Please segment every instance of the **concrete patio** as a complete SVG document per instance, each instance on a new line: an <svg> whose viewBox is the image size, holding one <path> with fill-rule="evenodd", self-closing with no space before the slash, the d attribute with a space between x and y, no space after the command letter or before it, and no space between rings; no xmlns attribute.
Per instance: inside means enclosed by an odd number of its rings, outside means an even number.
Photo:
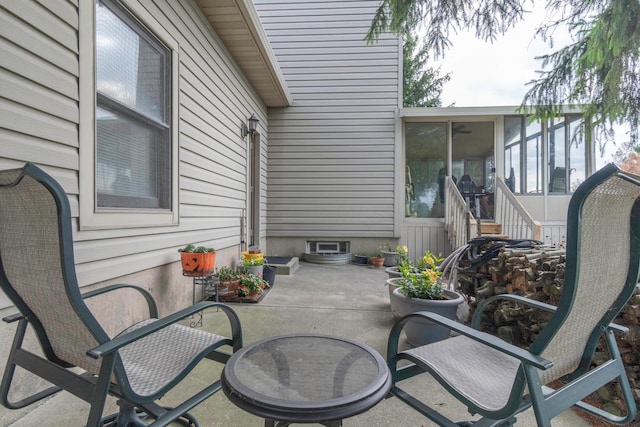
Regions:
<svg viewBox="0 0 640 427"><path fill-rule="evenodd" d="M341 336L367 344L385 356L387 335L393 321L389 308L388 293L384 284L387 277L385 271L357 265L319 265L302 262L293 275L278 275L274 286L259 304L232 304L242 322L245 345L270 336L300 333L314 333ZM88 405L65 392L46 401L22 411L11 411L0 407L0 425L9 427L58 426L83 426L88 413ZM367 412L344 420L345 427L395 426L434 426L431 422L398 400L391 398L383 401ZM263 420L239 409L229 402L223 393L219 392L192 411L203 427L216 426L264 426ZM432 379L426 377L405 381L408 389L439 407L443 413L455 419L469 419L466 409L459 404ZM194 392L205 383L219 377L219 368L211 369L212 363L204 362L173 392L163 399L169 406L188 393ZM553 421L554 426L586 426L590 425L572 411L566 411ZM223 314L213 311L204 314L203 329L212 329ZM518 417L517 425L532 426L536 424L531 409ZM115 407L111 401L109 411Z"/></svg>

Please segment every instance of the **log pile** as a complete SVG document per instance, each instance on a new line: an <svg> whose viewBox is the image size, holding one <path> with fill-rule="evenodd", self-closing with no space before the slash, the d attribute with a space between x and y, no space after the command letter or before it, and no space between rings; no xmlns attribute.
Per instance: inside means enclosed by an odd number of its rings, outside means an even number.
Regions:
<svg viewBox="0 0 640 427"><path fill-rule="evenodd" d="M459 290L466 295L472 313L481 301L494 295L508 293L515 294L557 306L563 286L565 269L565 250L560 248L539 246L525 249L502 247L496 255L482 263L473 264L462 258L458 261L458 276ZM509 302L502 302L486 309L482 319L483 329L517 345L526 347L532 343L550 318L550 314ZM615 322L629 328L629 333L618 337L618 343L630 381L635 393L636 400L640 406L640 288L637 287L635 294L621 312ZM616 389L610 387L601 389L598 393L598 398L608 410L613 411L620 400ZM597 364L605 360L605 345L598 348L593 362Z"/></svg>

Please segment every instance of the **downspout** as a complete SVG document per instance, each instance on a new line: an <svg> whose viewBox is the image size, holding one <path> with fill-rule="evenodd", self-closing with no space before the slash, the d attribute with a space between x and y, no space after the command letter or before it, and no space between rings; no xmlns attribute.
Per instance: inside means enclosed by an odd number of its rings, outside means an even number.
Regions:
<svg viewBox="0 0 640 427"><path fill-rule="evenodd" d="M397 37L398 55L397 59L398 63L397 106L394 112L394 159L394 209L394 224L393 231L394 237L401 239L401 223L404 219L405 194L404 190L405 186L405 160L404 149L405 143L404 129L402 117L403 99L403 46L402 37Z"/></svg>
<svg viewBox="0 0 640 427"><path fill-rule="evenodd" d="M405 195L404 189L405 181L404 133L404 129L403 122L401 118L401 110L396 108L394 112L395 119L394 122L395 133L394 142L394 155L395 159L394 166L394 226L393 233L395 238L401 238L401 223L404 217Z"/></svg>
<svg viewBox="0 0 640 427"><path fill-rule="evenodd" d="M248 249L247 244L246 228L247 230L246 223L246 209L242 209L241 211L240 224L240 251L245 253Z"/></svg>

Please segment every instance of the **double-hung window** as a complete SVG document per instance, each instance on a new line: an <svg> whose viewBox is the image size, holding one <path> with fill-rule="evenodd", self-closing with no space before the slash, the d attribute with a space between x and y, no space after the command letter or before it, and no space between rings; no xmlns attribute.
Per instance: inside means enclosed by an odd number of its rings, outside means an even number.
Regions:
<svg viewBox="0 0 640 427"><path fill-rule="evenodd" d="M93 145L84 150L81 141L81 186L83 174L89 178L91 193L81 192L81 224L89 228L102 228L169 225L176 223L177 156L176 101L177 47L171 37L163 33L163 37L158 37L154 27L150 29L138 14L134 14L117 0L96 0L93 6L93 60L92 75L94 107L91 128ZM83 209L82 197L86 197ZM144 8L139 11L144 17ZM87 168L92 169L89 177Z"/></svg>
<svg viewBox="0 0 640 427"><path fill-rule="evenodd" d="M96 8L96 177L97 208L119 208L170 209L171 155L171 51L114 2L100 1Z"/></svg>

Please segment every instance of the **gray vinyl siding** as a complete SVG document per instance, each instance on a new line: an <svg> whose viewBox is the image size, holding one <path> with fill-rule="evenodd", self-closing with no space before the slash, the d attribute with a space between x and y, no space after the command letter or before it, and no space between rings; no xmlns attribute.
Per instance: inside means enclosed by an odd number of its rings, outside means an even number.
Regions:
<svg viewBox="0 0 640 427"><path fill-rule="evenodd" d="M27 161L37 162L60 181L72 199L72 206L77 213L78 183L74 172L78 167L78 77L77 14L72 3L62 1L56 2L5 2L0 7L0 168L5 169L20 167Z"/></svg>
<svg viewBox="0 0 640 427"><path fill-rule="evenodd" d="M0 5L0 169L18 168L28 161L37 163L46 171L57 179L69 195L72 210L77 216L78 208L78 182L77 177L78 161L78 47L77 38L78 18L74 3L62 1L31 2L3 1ZM0 308L11 305L4 294L0 291Z"/></svg>
<svg viewBox="0 0 640 427"><path fill-rule="evenodd" d="M240 137L240 125L253 113L260 117L261 142L267 147L267 109L250 86L194 1L141 1L145 11L179 43L179 180L180 226L139 228L121 228L105 230L78 231L79 168L86 166L79 164L79 109L85 100L79 97L79 28L78 0L0 0L0 169L18 168L29 160L42 167L59 181L68 193L72 206L77 272L82 286L95 283L180 260L176 248L192 242L204 242L219 249L236 247L240 242L240 216L246 205L247 140ZM266 155L261 164L261 179L266 180ZM0 308L8 303L0 292Z"/></svg>
<svg viewBox="0 0 640 427"><path fill-rule="evenodd" d="M399 105L400 45L396 37L383 36L377 44L367 45L363 40L379 1L254 0L256 7L294 100L292 107L269 110L267 237L394 237L394 190L395 116Z"/></svg>

